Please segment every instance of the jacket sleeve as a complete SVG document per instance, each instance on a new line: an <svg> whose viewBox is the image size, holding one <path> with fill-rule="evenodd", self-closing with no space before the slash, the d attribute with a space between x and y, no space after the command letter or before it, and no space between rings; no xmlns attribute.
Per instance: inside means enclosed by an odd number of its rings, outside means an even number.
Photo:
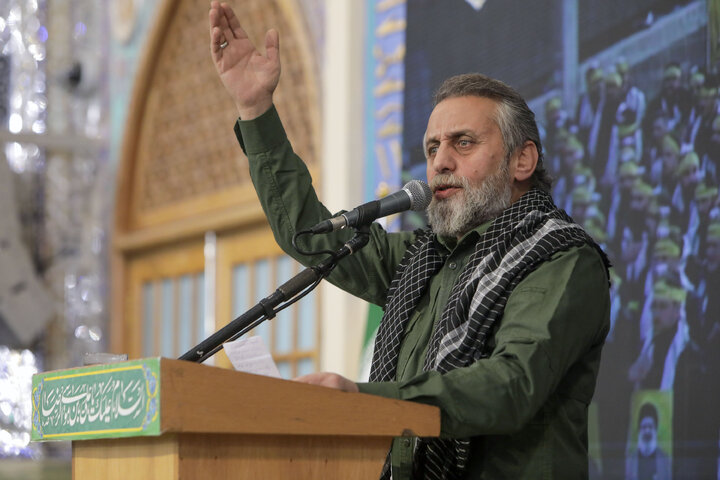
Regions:
<svg viewBox="0 0 720 480"><path fill-rule="evenodd" d="M274 106L258 118L248 121L238 120L235 126L235 132L239 142L248 157L251 177L259 199L278 244L288 254L306 266L317 264L328 255L310 256L298 253L292 245L292 239L294 234L332 216L328 209L318 200L309 171L304 162L294 153ZM346 291L367 301L383 306L388 288L396 267L413 236L409 233L388 234L378 223L373 223L370 229L370 242L360 251L339 261L337 266L327 280ZM303 249L315 251L326 250L336 251L354 234L349 228L328 234L301 236L298 242Z"/></svg>

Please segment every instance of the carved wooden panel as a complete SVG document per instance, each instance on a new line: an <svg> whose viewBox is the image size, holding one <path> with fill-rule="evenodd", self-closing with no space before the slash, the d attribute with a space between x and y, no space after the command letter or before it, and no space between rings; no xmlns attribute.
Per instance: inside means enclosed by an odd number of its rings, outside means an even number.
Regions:
<svg viewBox="0 0 720 480"><path fill-rule="evenodd" d="M184 0L164 5L155 41L155 52L147 55L143 78L139 78L134 98L137 103L129 118L128 131L122 162L132 164L126 172L127 214L119 226L121 231L135 230L254 201L246 161L232 131L237 114L233 104L217 76L209 54L208 2L204 0ZM233 2L233 7L256 45L263 46L266 29L276 28L280 34L283 73L275 100L294 148L309 165L317 162L319 135L319 107L317 99L318 82L309 37L293 1L244 0Z"/></svg>

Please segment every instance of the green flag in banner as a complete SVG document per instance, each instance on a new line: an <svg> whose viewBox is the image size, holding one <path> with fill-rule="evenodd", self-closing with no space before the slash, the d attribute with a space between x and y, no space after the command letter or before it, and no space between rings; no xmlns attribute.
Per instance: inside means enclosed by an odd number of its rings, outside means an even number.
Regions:
<svg viewBox="0 0 720 480"><path fill-rule="evenodd" d="M707 0L708 10L708 44L709 50L708 54L709 58L709 69L714 72L720 67L720 0Z"/></svg>
<svg viewBox="0 0 720 480"><path fill-rule="evenodd" d="M381 307L373 304L369 304L366 327L361 355L361 359L359 381L368 381L370 369L372 359L375 337L383 315L383 311Z"/></svg>

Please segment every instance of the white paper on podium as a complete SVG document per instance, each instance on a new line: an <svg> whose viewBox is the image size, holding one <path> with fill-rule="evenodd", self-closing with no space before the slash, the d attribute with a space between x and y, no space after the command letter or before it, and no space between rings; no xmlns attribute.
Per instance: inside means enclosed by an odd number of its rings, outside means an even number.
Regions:
<svg viewBox="0 0 720 480"><path fill-rule="evenodd" d="M269 351L260 336L253 336L225 343L223 347L234 368L239 371L278 378L281 378L279 371Z"/></svg>

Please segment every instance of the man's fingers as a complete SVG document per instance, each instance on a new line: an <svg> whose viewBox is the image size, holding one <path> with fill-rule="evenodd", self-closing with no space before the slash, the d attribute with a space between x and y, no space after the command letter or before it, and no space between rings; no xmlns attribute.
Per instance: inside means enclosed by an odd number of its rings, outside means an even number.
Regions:
<svg viewBox="0 0 720 480"><path fill-rule="evenodd" d="M353 382L337 374L325 372L318 372L298 377L293 380L300 382L337 389L347 392L357 392L358 390L357 385Z"/></svg>
<svg viewBox="0 0 720 480"><path fill-rule="evenodd" d="M219 11L219 25L225 35L228 39L235 37L230 27L226 13L226 9L222 7Z"/></svg>
<svg viewBox="0 0 720 480"><path fill-rule="evenodd" d="M235 38L248 38L248 35L242 27L237 17L231 7L227 3L222 3L222 8L224 16L230 30Z"/></svg>
<svg viewBox="0 0 720 480"><path fill-rule="evenodd" d="M310 373L312 374L307 374L293 379L294 381L316 385L320 385L323 379L322 375L318 373Z"/></svg>
<svg viewBox="0 0 720 480"><path fill-rule="evenodd" d="M222 22L224 15L219 2L213 0L209 14L210 33L211 51L213 58L217 60L220 54L222 49L220 45L227 41L228 36L223 33Z"/></svg>
<svg viewBox="0 0 720 480"><path fill-rule="evenodd" d="M214 2L209 11L209 19L210 31L211 37L215 27L220 27L220 19L221 13L218 6L217 8L215 5L218 2Z"/></svg>
<svg viewBox="0 0 720 480"><path fill-rule="evenodd" d="M279 34L275 29L271 29L266 33L265 44L266 55L269 60L276 61L279 57Z"/></svg>
<svg viewBox="0 0 720 480"><path fill-rule="evenodd" d="M219 54L222 49L220 46L225 40L224 35L219 27L211 27L211 50L213 54Z"/></svg>

